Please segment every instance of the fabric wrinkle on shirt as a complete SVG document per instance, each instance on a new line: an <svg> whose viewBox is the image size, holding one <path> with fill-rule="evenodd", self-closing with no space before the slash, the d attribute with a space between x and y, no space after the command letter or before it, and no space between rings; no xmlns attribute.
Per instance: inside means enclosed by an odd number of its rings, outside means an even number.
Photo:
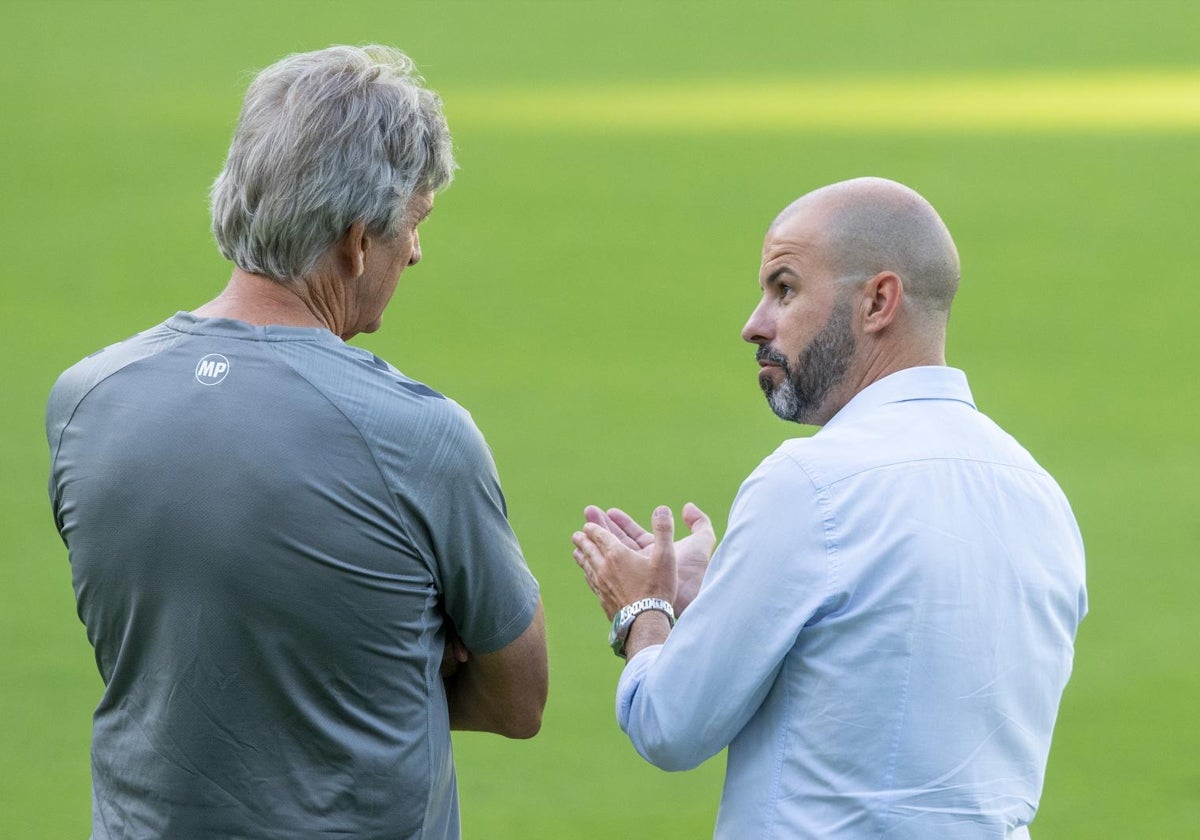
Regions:
<svg viewBox="0 0 1200 840"><path fill-rule="evenodd" d="M520 635L534 618L539 591L512 532L491 453L467 411L449 399L326 330L249 324L180 313L156 327L92 355L62 374L51 395L46 420L53 461L50 490L56 521L69 550L77 601L105 686L93 727L93 837L458 838L459 814L446 699L440 673L448 616L470 651L496 651Z"/></svg>
<svg viewBox="0 0 1200 840"><path fill-rule="evenodd" d="M902 370L865 388L812 438L787 440L743 483L730 512L729 525L698 594L663 645L643 649L625 666L617 691L617 719L643 757L667 770L690 769L728 746L726 778L714 836L721 838L1023 838L1038 806L1058 703L1071 670L1075 632L1087 609L1082 542L1068 503L1055 482L1017 442L976 409L963 372L951 368L925 367Z"/></svg>

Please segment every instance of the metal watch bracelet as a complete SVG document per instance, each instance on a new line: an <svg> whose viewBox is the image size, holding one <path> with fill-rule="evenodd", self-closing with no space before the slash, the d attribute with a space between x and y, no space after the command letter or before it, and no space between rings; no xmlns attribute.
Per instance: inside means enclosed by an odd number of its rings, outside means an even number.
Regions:
<svg viewBox="0 0 1200 840"><path fill-rule="evenodd" d="M621 608L614 616L613 622L609 637L609 645L618 657L625 658L625 647L629 632L636 617L643 612L652 610L662 612L667 616L670 626L674 627L675 619L673 608L670 602L660 598L645 598Z"/></svg>

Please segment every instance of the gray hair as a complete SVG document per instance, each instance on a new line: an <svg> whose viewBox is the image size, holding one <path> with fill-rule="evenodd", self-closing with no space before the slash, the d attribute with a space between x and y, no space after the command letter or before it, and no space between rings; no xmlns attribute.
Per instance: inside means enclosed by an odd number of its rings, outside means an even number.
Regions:
<svg viewBox="0 0 1200 840"><path fill-rule="evenodd" d="M222 254L243 270L281 281L306 278L326 251L356 221L364 222L368 231L380 237L398 233L410 200L415 193L440 190L451 182L455 168L451 140L439 97L425 86L410 57L391 47L373 45L361 47L335 46L319 51L290 55L260 72L248 88L225 165L211 189L212 230Z"/></svg>

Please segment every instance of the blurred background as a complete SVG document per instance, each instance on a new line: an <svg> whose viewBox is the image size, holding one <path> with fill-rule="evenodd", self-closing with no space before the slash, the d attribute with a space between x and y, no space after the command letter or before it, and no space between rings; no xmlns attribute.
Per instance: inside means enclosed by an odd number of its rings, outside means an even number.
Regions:
<svg viewBox="0 0 1200 840"><path fill-rule="evenodd" d="M698 502L722 531L738 483L785 438L812 431L775 420L758 391L752 351L737 335L755 300L760 238L774 214L797 195L828 182L865 174L893 177L921 191L941 211L960 247L965 275L951 324L950 363L967 370L979 406L1010 431L1057 477L1074 505L1089 552L1090 604L1052 750L1035 838L1192 837L1200 820L1198 617L1200 500L1195 318L1200 311L1196 264L1200 179L1200 5L1193 2L373 2L8 2L0 35L0 223L3 256L0 445L0 837L84 838L89 830L89 718L102 686L74 606L67 557L48 512L43 404L57 373L84 355L212 298L230 274L208 234L207 187L220 169L248 78L283 55L339 43L391 43L410 53L445 100L462 170L422 231L423 263L405 274L380 333L355 340L469 407L494 449L515 527L545 594L552 661L551 697L542 734L530 743L455 735L466 838L602 838L621 831L667 840L710 836L724 767L720 756L693 773L665 774L641 762L615 725L612 697L621 664L606 649L607 624L571 560L569 538L589 501L646 515L656 503Z"/></svg>

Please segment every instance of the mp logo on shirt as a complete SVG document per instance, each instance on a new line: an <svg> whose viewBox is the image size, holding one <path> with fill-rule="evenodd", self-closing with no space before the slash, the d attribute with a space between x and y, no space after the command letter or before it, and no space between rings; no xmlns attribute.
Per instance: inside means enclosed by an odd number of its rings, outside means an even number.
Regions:
<svg viewBox="0 0 1200 840"><path fill-rule="evenodd" d="M228 359L220 354L208 354L200 359L195 369L195 377L198 382L205 386L217 385L227 376L230 365Z"/></svg>

